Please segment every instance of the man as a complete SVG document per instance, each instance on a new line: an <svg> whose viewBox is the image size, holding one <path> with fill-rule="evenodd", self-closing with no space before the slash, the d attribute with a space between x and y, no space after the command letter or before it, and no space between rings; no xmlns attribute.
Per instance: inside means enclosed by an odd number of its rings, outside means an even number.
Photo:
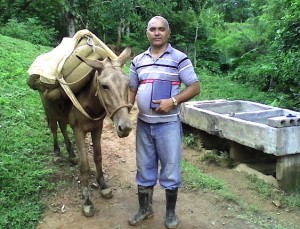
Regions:
<svg viewBox="0 0 300 229"><path fill-rule="evenodd" d="M173 48L168 42L171 33L167 19L160 16L155 16L148 23L146 34L150 44L149 49L143 53L135 57L130 68L129 99L132 104L137 100L139 111L137 123L136 138L136 156L137 168L136 181L138 185L138 193L139 209L137 213L129 219L129 225L136 225L145 219L153 216L152 203L153 189L158 179L161 187L165 189L166 199L166 215L165 224L167 228L176 228L178 224L178 220L175 211L178 189L181 183L181 172L180 168L181 156L181 145L182 129L179 117L179 104L189 100L200 93L200 88L198 79L191 62L186 55L178 50ZM180 92L180 84L185 83L186 88ZM160 170L158 174L159 165L160 161Z"/></svg>

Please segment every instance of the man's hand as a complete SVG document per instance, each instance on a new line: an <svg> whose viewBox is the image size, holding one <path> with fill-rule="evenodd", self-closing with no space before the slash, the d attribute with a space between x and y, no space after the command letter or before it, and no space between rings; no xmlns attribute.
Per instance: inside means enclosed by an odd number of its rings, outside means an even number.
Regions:
<svg viewBox="0 0 300 229"><path fill-rule="evenodd" d="M159 104L159 107L155 109L156 112L161 113L165 113L170 112L173 108L173 102L171 98L167 98L169 99L153 100L152 99L153 103Z"/></svg>

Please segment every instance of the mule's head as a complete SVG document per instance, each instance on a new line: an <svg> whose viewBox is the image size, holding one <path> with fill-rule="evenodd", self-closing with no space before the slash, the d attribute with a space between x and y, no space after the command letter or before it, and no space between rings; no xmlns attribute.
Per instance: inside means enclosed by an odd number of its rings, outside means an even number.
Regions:
<svg viewBox="0 0 300 229"><path fill-rule="evenodd" d="M95 76L96 78L95 82L96 84L97 90L96 94L98 97L102 106L104 107L107 113L113 121L118 135L120 137L127 137L132 129L132 125L129 116L129 111L131 107L128 100L128 86L129 80L122 70L122 68L125 63L130 56L131 52L131 48L126 48L119 56L119 57L113 60L109 58L104 59L103 61L86 59L87 58L77 57L91 67L96 70Z"/></svg>

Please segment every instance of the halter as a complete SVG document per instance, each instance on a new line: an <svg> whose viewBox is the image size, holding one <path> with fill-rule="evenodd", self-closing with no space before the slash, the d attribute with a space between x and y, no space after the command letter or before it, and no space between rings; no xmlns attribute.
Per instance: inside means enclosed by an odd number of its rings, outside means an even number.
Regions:
<svg viewBox="0 0 300 229"><path fill-rule="evenodd" d="M99 88L98 77L96 77L96 82L97 86L96 87L96 91L95 96L99 96L98 97L102 104L106 112L111 119L112 119L112 118L117 111L125 107L128 107L126 108L130 109L132 108L132 104L127 103L127 104L124 103L120 105L120 106L116 108L111 112L109 112L109 110L106 105L104 101L103 97Z"/></svg>

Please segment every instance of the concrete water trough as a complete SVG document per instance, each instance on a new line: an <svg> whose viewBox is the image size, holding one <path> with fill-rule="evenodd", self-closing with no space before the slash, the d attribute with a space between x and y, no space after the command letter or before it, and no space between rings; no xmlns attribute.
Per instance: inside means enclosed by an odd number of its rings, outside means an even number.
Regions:
<svg viewBox="0 0 300 229"><path fill-rule="evenodd" d="M280 186L286 190L300 190L300 113L291 110L274 107L250 101L236 100L210 100L206 101L192 101L181 104L181 116L182 122L196 128L206 132L209 134L218 136L231 142L231 147L235 147L237 144L252 148L261 151L265 154L270 154L276 156L276 177ZM230 156L234 159L239 157L237 150L231 150Z"/></svg>

